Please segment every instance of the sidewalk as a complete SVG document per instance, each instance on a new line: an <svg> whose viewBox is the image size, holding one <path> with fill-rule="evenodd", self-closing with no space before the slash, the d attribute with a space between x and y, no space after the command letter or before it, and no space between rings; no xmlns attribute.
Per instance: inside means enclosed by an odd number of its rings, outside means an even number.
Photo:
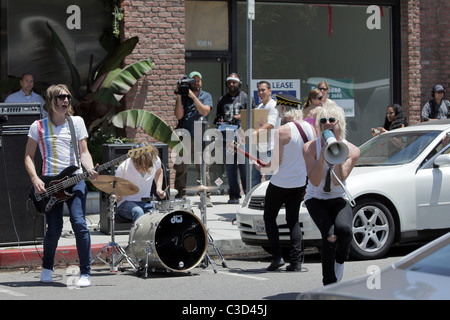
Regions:
<svg viewBox="0 0 450 320"><path fill-rule="evenodd" d="M228 195L211 195L213 206L212 208L207 208L207 221L206 226L216 246L222 255L238 255L264 252L261 247L249 246L243 243L235 221L236 213L240 205L227 204L228 199ZM23 246L5 247L0 247L0 269L27 268L40 267L42 263L41 259L42 255L42 245L21 245ZM63 232L59 242L57 252L55 258L55 265L64 266L73 264L78 265L78 257L75 242L75 237L72 231L68 216L64 216L64 221ZM88 227L91 231L91 255L93 259L111 240L111 236L101 232L99 226L100 214L89 214L87 217ZM129 240L129 235L126 231L115 234L115 242L119 244L122 248L126 248ZM200 196L190 196L191 207L195 215L200 219L200 209L197 208L200 201ZM207 252L214 260L216 253L210 245ZM104 264L98 258L93 264ZM107 257L110 247L108 251L102 254L102 258Z"/></svg>

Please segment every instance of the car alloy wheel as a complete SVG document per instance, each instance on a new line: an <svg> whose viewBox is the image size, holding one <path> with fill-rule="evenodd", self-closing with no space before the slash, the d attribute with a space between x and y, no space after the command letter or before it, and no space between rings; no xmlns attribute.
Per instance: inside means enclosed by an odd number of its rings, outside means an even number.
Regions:
<svg viewBox="0 0 450 320"><path fill-rule="evenodd" d="M359 259L375 259L380 258L386 254L393 242L395 230L394 224L394 220L390 211L385 205L378 200L374 199L363 199L362 201L358 201L357 205L353 208L353 219L352 224L353 232L353 236L350 253L352 257Z"/></svg>

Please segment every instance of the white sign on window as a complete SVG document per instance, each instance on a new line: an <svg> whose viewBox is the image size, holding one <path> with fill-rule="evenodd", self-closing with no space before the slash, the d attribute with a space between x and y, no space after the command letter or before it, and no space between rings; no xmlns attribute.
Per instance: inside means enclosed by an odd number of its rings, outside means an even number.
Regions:
<svg viewBox="0 0 450 320"><path fill-rule="evenodd" d="M270 83L272 91L272 98L276 100L275 94L288 94L301 99L300 83L300 79L252 79L251 86L252 90L254 99L257 104L262 103L258 95L257 88L257 84L261 81L266 81Z"/></svg>

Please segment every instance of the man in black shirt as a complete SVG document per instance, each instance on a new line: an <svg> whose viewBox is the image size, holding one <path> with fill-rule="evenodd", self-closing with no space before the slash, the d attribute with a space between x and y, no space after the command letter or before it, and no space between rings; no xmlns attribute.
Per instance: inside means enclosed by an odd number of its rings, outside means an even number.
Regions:
<svg viewBox="0 0 450 320"><path fill-rule="evenodd" d="M226 79L226 85L228 93L221 97L217 105L217 111L216 122L220 131L222 131L224 138L224 143L227 143L227 137L228 135L228 140L235 141L236 139L235 131L241 127L240 120L240 109L247 109L247 94L240 90L242 83L239 75L235 73L230 73ZM246 176L245 159L234 154L234 157L226 156L230 154L225 151L224 155L229 186L229 204L238 204L240 199L239 174L244 194L246 191ZM227 130L234 131L227 134Z"/></svg>
<svg viewBox="0 0 450 320"><path fill-rule="evenodd" d="M432 99L427 102L423 107L421 115L422 121L445 119L450 117L450 102L444 99L445 91L444 87L440 84L436 84L432 90Z"/></svg>

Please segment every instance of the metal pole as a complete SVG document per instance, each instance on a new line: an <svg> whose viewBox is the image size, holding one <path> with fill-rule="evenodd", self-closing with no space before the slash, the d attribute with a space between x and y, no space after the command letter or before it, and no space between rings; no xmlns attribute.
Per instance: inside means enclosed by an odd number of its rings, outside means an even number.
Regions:
<svg viewBox="0 0 450 320"><path fill-rule="evenodd" d="M251 133L247 135L246 153L247 151L250 155L250 150L252 143L252 136L251 132L252 128L252 87L251 83L252 79L252 21L255 15L255 0L247 0L247 83L248 87L247 104L247 133ZM249 161L246 161L247 171L246 169L247 175L246 179L247 188L246 192L249 192L252 187L252 166Z"/></svg>

